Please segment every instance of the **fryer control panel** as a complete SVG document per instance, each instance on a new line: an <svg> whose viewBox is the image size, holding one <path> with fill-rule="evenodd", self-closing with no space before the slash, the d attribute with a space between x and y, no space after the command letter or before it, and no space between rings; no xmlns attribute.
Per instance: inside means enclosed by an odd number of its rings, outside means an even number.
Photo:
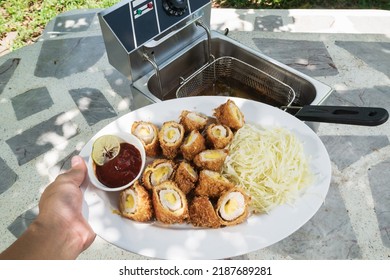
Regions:
<svg viewBox="0 0 390 280"><path fill-rule="evenodd" d="M121 43L128 53L141 46L148 41L156 37L163 32L174 26L204 6L210 3L211 0L132 0L128 1L123 1L113 7L113 9L103 15L103 19Z"/></svg>

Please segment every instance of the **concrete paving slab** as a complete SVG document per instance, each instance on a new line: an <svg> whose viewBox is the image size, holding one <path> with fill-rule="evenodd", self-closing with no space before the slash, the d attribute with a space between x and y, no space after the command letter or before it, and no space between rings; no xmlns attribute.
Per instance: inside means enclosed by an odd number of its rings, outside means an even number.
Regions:
<svg viewBox="0 0 390 280"><path fill-rule="evenodd" d="M92 88L82 88L80 89L76 89L70 90L70 94L77 106L89 125L92 126L104 119L112 118L117 116L115 111L107 100L101 92L100 90Z"/></svg>
<svg viewBox="0 0 390 280"><path fill-rule="evenodd" d="M262 9L258 10L248 9L212 9L212 29L217 30L224 30L226 27L232 31L249 31L260 30L269 32L316 33L361 34L390 34L389 25L390 27L390 11L382 10L361 10L313 9L291 9L287 10L269 9Z"/></svg>
<svg viewBox="0 0 390 280"><path fill-rule="evenodd" d="M41 120L33 127L27 129L21 133L7 140L6 141L16 157L19 165L23 165L43 154L51 150L53 147L61 145L66 145L67 141L78 134L77 125L71 121L65 120L63 121L61 117L64 114L58 114L47 120Z"/></svg>
<svg viewBox="0 0 390 280"><path fill-rule="evenodd" d="M17 238L19 238L33 221L34 221L37 216L39 212L38 206L34 207L35 208L30 209L19 216L17 217L13 223L9 225L8 230Z"/></svg>
<svg viewBox="0 0 390 280"><path fill-rule="evenodd" d="M92 37L64 39L56 39L45 41L43 42L34 73L38 77L55 77L59 79L70 76L77 73L87 71L92 66L97 63L98 60L102 58L105 52L104 43L101 36L92 36Z"/></svg>
<svg viewBox="0 0 390 280"><path fill-rule="evenodd" d="M312 260L318 258L318 254L325 256L329 259L336 260L341 260L362 259L362 251L350 220L347 209L342 196L336 183L332 182L324 205L309 222L297 231L287 238L267 249L274 251L278 254L283 255L287 255L294 259ZM332 219L328 219L331 215Z"/></svg>
<svg viewBox="0 0 390 280"><path fill-rule="evenodd" d="M326 76L337 75L338 71L336 67L323 42L302 40L294 40L263 38L254 38L253 40L258 49L263 53L303 73L313 76Z"/></svg>
<svg viewBox="0 0 390 280"><path fill-rule="evenodd" d="M81 10L64 13L49 23L40 42L0 58L0 89L1 149L0 174L7 176L0 186L0 231L5 243L0 244L1 251L24 231L41 192L44 184L69 167L69 161L96 132L116 118L140 107L150 104L149 100L133 89L129 81L108 63L95 10ZM230 30L228 36L253 49L268 54L277 60L285 60L293 66L296 61L305 61L306 66L297 70L308 73L336 90L325 102L336 105L378 106L390 109L390 100L388 96L390 81L388 69L389 11L269 10L212 9L212 29L223 31L227 26ZM329 193L324 204L313 218L299 230L284 240L267 248L241 256L235 259L389 259L390 253L388 234L388 186L390 182L386 172L390 158L390 125L387 123L379 127L361 127L322 123L317 132L327 147L332 161L332 180ZM92 246L81 255L79 259L146 259L141 256L122 250L98 237ZM26 93L43 87L47 89L53 104L38 104L26 112L19 112L26 108L29 99ZM294 61L289 55L294 54Z"/></svg>
<svg viewBox="0 0 390 280"><path fill-rule="evenodd" d="M390 77L390 43L386 42L372 42L356 41L352 42L346 41L336 41L335 44L340 47L346 50L355 56L362 60L368 65Z"/></svg>
<svg viewBox="0 0 390 280"><path fill-rule="evenodd" d="M374 150L384 148L390 144L388 137L384 135L372 136L341 135L325 135L320 137L322 141L326 147L331 159L333 163L337 165L338 169L342 171L344 169L350 166L365 156L369 155Z"/></svg>
<svg viewBox="0 0 390 280"><path fill-rule="evenodd" d="M11 78L20 61L20 59L18 58L10 58L0 65L0 96L1 94L6 86L6 85Z"/></svg>
<svg viewBox="0 0 390 280"><path fill-rule="evenodd" d="M383 243L386 247L390 248L390 203L389 205L390 197L390 193L387 176L390 166L390 160L387 160L376 165L372 167L368 170L368 175L371 189L373 196L375 211L377 218L379 229L381 234L381 238Z"/></svg>
<svg viewBox="0 0 390 280"><path fill-rule="evenodd" d="M46 87L42 87L40 88L32 89L26 92L16 96L11 99L12 104L17 120L21 120L34 114L50 108L53 104L53 101Z"/></svg>
<svg viewBox="0 0 390 280"><path fill-rule="evenodd" d="M268 15L266 16L258 16L255 18L254 27L254 31L268 31L272 32L280 30L280 29L283 25L283 20L281 16L272 15Z"/></svg>
<svg viewBox="0 0 390 280"><path fill-rule="evenodd" d="M7 164L0 156L0 178L2 178L0 186L0 194L4 193L5 192L17 181L19 177Z"/></svg>

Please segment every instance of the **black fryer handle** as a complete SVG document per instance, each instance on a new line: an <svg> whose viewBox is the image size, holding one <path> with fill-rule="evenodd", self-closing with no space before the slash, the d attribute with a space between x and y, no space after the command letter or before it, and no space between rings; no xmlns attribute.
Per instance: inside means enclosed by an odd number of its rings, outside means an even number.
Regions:
<svg viewBox="0 0 390 280"><path fill-rule="evenodd" d="M387 110L383 108L369 107L338 106L306 105L301 108L294 116L303 121L321 122L332 123L347 124L369 126L374 126L379 125L384 123L388 120L389 116Z"/></svg>

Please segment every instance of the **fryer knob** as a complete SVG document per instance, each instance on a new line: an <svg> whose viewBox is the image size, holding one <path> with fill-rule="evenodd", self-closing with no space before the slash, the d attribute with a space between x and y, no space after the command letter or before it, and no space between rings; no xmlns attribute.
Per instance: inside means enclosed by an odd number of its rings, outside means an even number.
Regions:
<svg viewBox="0 0 390 280"><path fill-rule="evenodd" d="M186 12L187 8L187 1L185 0L163 0L162 3L164 9L167 13L168 15L177 16L181 16Z"/></svg>

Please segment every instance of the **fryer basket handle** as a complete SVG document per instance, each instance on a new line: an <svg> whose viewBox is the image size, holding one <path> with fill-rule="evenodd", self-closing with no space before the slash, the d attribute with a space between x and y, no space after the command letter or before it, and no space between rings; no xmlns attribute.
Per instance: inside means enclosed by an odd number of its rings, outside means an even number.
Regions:
<svg viewBox="0 0 390 280"><path fill-rule="evenodd" d="M385 108L371 107L338 106L306 105L301 108L294 116L303 121L320 122L346 124L368 126L375 126L380 125L384 123L388 120L389 116L388 112Z"/></svg>

